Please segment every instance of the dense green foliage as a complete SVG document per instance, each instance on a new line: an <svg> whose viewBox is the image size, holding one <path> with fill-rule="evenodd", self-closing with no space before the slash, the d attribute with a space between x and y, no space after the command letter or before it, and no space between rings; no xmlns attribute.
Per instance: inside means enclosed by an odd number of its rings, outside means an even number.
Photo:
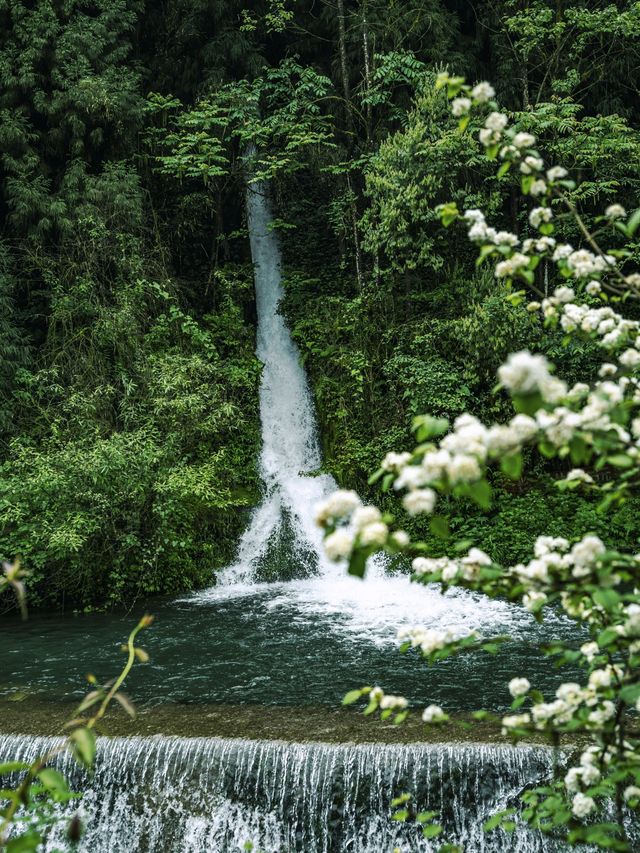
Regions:
<svg viewBox="0 0 640 853"><path fill-rule="evenodd" d="M515 347L534 347L546 353L570 378L593 371L593 352L585 343L563 347L561 338L513 306L460 234L443 229L434 210L440 201L480 207L524 235L528 213L515 176L495 177L490 161L462 134L431 84L440 67L493 81L517 125L537 134L548 158L565 163L581 178L579 201L588 214L613 197L633 208L640 180L638 4L627 0L467 4L442 0L298 0L172 0L160 5L128 0L0 2L0 557L21 556L41 600L97 604L200 585L229 557L244 519L237 511L257 498L257 362L252 358L254 311L243 218L243 171L247 165L272 180L287 260L286 312L314 385L328 469L343 483L361 488L385 451L408 440L411 417L424 410L454 416L467 408L486 419L498 418L504 405L491 394L497 366ZM522 526L565 534L576 511L548 486L551 465L536 459L528 479L516 487L497 476L495 509L488 521L469 507L454 523L505 560L522 557ZM629 543L636 538L631 509L621 512L606 532ZM586 499L581 507L586 526L599 530L601 523ZM546 291L543 266L530 293ZM578 241L574 225L567 220L564 235Z"/></svg>

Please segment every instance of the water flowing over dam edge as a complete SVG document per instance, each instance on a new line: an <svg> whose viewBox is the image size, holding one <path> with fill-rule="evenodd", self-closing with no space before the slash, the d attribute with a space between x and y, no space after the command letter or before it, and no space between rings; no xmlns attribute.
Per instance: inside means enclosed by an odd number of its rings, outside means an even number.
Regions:
<svg viewBox="0 0 640 853"><path fill-rule="evenodd" d="M548 747L471 744L352 745L308 744L216 738L99 738L95 770L90 777L80 770L67 752L56 757L55 763L84 794L81 805L88 828L79 849L84 852L167 851L171 853L236 853L249 841L266 853L330 853L337 851L372 853L394 849L427 853L438 848L422 837L416 820L403 823L392 820L392 798L410 792L412 813L431 810L439 813L446 839L463 843L467 853L549 853L558 849L551 840L522 826L513 834L483 832L483 824L494 812L514 804L523 788L547 780L553 765L553 753ZM60 739L0 735L0 759L30 760L59 743ZM46 850L51 852L60 841L62 827L47 840ZM77 806L64 807L70 815Z"/></svg>

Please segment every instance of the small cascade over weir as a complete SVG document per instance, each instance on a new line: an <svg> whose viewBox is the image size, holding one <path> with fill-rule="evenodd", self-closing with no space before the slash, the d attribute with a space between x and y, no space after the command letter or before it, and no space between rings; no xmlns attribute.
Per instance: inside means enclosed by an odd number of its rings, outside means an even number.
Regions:
<svg viewBox="0 0 640 853"><path fill-rule="evenodd" d="M464 844L465 853L547 853L558 850L553 842L521 826L514 834L484 833L481 825L493 813L512 804L520 790L549 776L553 754L547 748L482 745L301 745L259 741L183 738L127 738L99 741L95 773L87 779L67 753L58 757L56 765L70 777L72 786L88 791L81 802L87 818L87 831L78 851L90 853L240 853L250 840L261 853L387 853L398 847L405 853L431 853L444 840ZM411 791L416 811L439 811L445 831L439 843L423 840L416 822L399 823L390 819L392 798ZM51 739L0 735L0 761L11 759L31 760L56 743ZM62 840L53 835L45 848L52 852Z"/></svg>

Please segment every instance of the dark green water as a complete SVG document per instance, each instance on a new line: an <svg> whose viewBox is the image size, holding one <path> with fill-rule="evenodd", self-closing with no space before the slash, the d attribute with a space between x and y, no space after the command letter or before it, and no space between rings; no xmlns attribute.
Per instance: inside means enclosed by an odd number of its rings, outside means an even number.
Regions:
<svg viewBox="0 0 640 853"><path fill-rule="evenodd" d="M148 664L135 667L126 688L139 704L212 703L282 705L337 705L348 688L370 683L404 695L418 703L436 702L455 712L481 707L503 708L509 701L506 684L511 677L526 672L531 681L550 692L561 677L534 647L539 638L568 637L573 626L556 616L542 629L520 609L460 594L444 597L436 590L412 589L411 616L424 615L421 624L440 628L443 623L480 628L486 637L506 633L515 637L496 657L484 653L454 658L429 668L415 653L399 654L394 635L396 621L406 602L407 589L390 579L353 587L363 600L357 605L339 594L333 601L323 594L320 582L310 579L289 584L260 585L248 590L218 590L207 596L177 602L155 601L135 607L130 613L58 616L33 616L26 622L4 619L0 623L0 696L10 696L18 691L56 701L77 698L85 692L88 671L104 681L116 673L124 660L120 647L132 625L146 609L155 614L155 624L142 635L141 643L152 657ZM381 583L388 598L378 597ZM392 602L394 589L401 600Z"/></svg>

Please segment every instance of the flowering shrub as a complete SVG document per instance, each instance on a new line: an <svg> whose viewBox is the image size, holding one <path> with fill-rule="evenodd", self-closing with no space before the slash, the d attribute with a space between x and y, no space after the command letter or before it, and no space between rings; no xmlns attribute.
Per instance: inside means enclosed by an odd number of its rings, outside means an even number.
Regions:
<svg viewBox="0 0 640 853"><path fill-rule="evenodd" d="M606 356L597 382L567 385L543 356L526 351L511 354L498 371L499 387L512 397L515 413L508 423L486 425L468 413L453 422L428 416L415 418L416 449L387 455L371 481L404 492L403 504L409 515L429 515L432 533L449 539L448 519L436 511L443 496L470 499L486 510L492 505L488 468L496 467L513 480L521 478L524 448L535 447L544 457L561 459L573 466L556 485L563 490L585 489L598 494L602 513L637 494L640 481L640 323L623 317L613 306L640 295L640 273L628 270L631 250L602 248L606 235L618 234L630 243L640 225L640 209L631 215L614 203L596 220L597 230L589 231L567 193L576 187L563 166L545 164L532 134L509 127L508 117L497 109L491 84L484 82L472 87L444 73L436 85L446 89L462 133L476 114L484 120L478 136L487 156L500 162L498 176L518 170L523 194L533 199L529 219L532 235L526 238L490 227L480 209L460 212L454 204L442 205L438 211L445 227L462 220L479 251L479 263L492 260L495 276L514 305L524 302L525 291L513 289L520 284L542 297L540 302L528 302L527 310L540 313L544 324L598 343ZM550 700L533 688L525 676L511 680L512 711L501 719L503 733L516 741L534 732L547 734L555 745L567 734L588 744L563 779L524 794L524 818L543 831L565 830L566 840L620 851L632 849L627 828L630 814L640 807L640 757L636 718L640 705L640 556L616 552L588 532L573 541L541 535L535 540L530 561L512 566L497 565L485 552L461 542L450 557L430 558L423 542L413 542L374 506L363 506L356 492L337 491L318 509L317 522L324 528L326 553L334 560L347 559L350 573L363 577L368 556L378 551L412 556L413 581L463 587L520 603L541 622L547 607L556 606L591 635L578 651L558 642L545 651L561 663L585 668L585 684L563 683ZM493 653L498 642L417 627L399 632L402 649L415 648L429 661L481 648ZM368 700L366 711L401 723L409 712L406 698L386 695L380 687L365 687L346 694L345 704ZM556 241L554 219L560 214L572 216L585 240L579 248ZM538 284L536 271L541 263L561 282L551 295ZM432 704L421 715L426 724L444 724L449 715ZM488 824L513 829L511 809Z"/></svg>

